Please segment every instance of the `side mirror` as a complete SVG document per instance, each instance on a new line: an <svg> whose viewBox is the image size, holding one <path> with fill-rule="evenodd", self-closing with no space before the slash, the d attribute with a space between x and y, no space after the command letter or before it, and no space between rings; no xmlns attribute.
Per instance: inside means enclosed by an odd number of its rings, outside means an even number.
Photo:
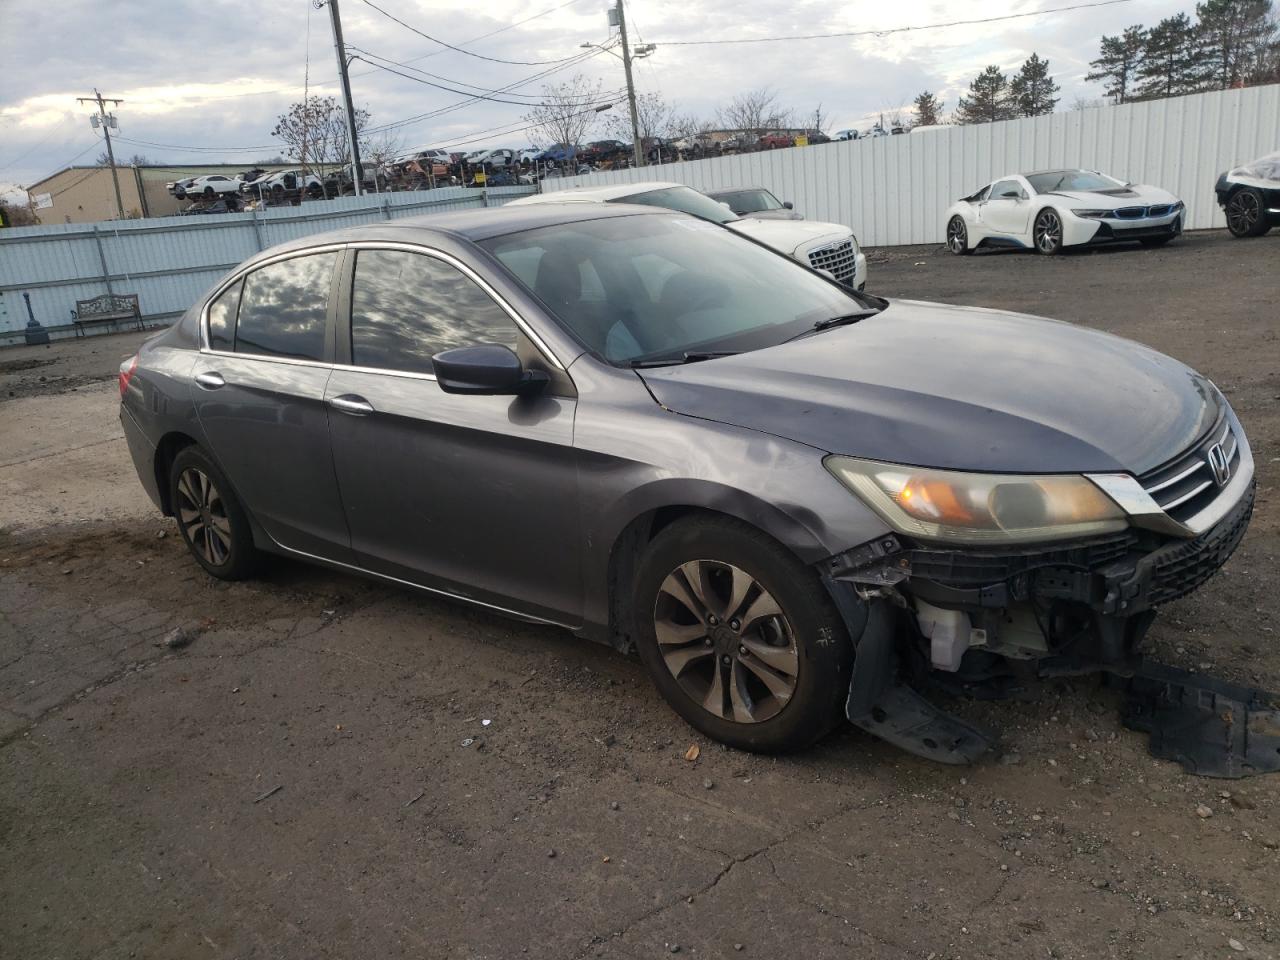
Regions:
<svg viewBox="0 0 1280 960"><path fill-rule="evenodd" d="M784 201L782 205L784 209L790 210L794 209L792 201Z"/></svg>
<svg viewBox="0 0 1280 960"><path fill-rule="evenodd" d="M816 272L822 275L833 283L839 283L838 278L830 271L824 268L815 268Z"/></svg>
<svg viewBox="0 0 1280 960"><path fill-rule="evenodd" d="M549 381L547 375L539 371L526 371L515 353L507 347L495 344L482 344L443 351L432 357L432 366L441 389L448 393L479 395L522 395L537 392Z"/></svg>
<svg viewBox="0 0 1280 960"><path fill-rule="evenodd" d="M1021 195L1019 191L1013 190L1007 190L999 194L1000 198L1017 199L1021 199Z"/></svg>

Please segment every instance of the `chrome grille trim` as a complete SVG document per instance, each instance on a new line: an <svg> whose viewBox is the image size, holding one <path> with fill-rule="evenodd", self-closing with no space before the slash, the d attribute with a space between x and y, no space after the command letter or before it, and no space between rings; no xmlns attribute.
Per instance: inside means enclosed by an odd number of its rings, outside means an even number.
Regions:
<svg viewBox="0 0 1280 960"><path fill-rule="evenodd" d="M842 241L807 250L807 257L810 264L814 269L824 269L831 273L839 282L847 284L853 281L856 270L856 255L851 238Z"/></svg>
<svg viewBox="0 0 1280 960"><path fill-rule="evenodd" d="M1199 532L1207 528L1213 519L1222 515L1239 497L1252 478L1253 464L1247 444L1234 417L1225 408L1215 424L1198 440L1176 457L1139 477L1138 481L1151 502L1169 518L1190 531ZM1218 485L1208 461L1208 452L1216 445L1221 445L1223 455L1230 469L1230 476L1225 485Z"/></svg>

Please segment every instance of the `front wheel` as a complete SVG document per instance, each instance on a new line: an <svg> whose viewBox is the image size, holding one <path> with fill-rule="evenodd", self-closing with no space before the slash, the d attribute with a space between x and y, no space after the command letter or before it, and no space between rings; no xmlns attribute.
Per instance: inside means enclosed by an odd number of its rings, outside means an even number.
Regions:
<svg viewBox="0 0 1280 960"><path fill-rule="evenodd" d="M1044 255L1055 255L1061 252L1063 245L1063 228L1061 219L1055 210L1048 208L1039 213L1036 218L1033 229L1033 240L1037 253Z"/></svg>
<svg viewBox="0 0 1280 960"><path fill-rule="evenodd" d="M947 247L954 255L966 255L972 253L972 249L968 244L966 223L963 218L958 215L952 217L948 224L947 231Z"/></svg>
<svg viewBox="0 0 1280 960"><path fill-rule="evenodd" d="M1232 235L1241 238L1261 236L1269 231L1269 225L1266 219L1264 197L1260 190L1250 187L1239 189L1228 201L1225 210L1228 228Z"/></svg>
<svg viewBox="0 0 1280 960"><path fill-rule="evenodd" d="M853 649L840 616L815 574L779 544L748 525L726 518L709 517L679 521L661 531L645 552L633 587L633 626L639 654L655 686L675 711L700 732L736 748L762 752L780 752L803 748L826 734L839 720L852 669Z"/></svg>
<svg viewBox="0 0 1280 960"><path fill-rule="evenodd" d="M170 503L182 538L198 563L211 575L223 580L239 580L250 576L256 567L259 557L253 542L252 530L242 507L218 466L197 446L187 446L176 455L170 470Z"/></svg>

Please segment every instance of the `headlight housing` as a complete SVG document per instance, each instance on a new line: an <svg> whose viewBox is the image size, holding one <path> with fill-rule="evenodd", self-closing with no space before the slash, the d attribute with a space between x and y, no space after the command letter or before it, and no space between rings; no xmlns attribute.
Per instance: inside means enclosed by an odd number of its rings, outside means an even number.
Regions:
<svg viewBox="0 0 1280 960"><path fill-rule="evenodd" d="M1125 512L1093 483L1081 475L1047 475L1041 476L967 473L897 465L831 455L823 461L828 470L898 532L921 539L987 545L1067 539L1119 531L1128 526Z"/></svg>
<svg viewBox="0 0 1280 960"><path fill-rule="evenodd" d="M1081 218L1100 219L1105 218L1110 215L1113 211L1098 209L1077 209L1073 208L1072 213Z"/></svg>

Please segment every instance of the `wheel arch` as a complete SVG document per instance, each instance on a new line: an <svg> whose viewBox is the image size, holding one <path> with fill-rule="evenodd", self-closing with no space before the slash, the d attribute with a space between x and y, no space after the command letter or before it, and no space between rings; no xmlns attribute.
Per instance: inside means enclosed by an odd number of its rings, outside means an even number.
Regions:
<svg viewBox="0 0 1280 960"><path fill-rule="evenodd" d="M695 516L720 517L746 524L771 538L806 565L814 564L832 553L804 521L751 494L716 483L704 481L664 480L631 493L623 509L613 515L622 519L596 542L605 545L598 554L589 549L584 574L586 579L584 631L625 651L632 649L628 585L633 581L640 554L659 532L679 520Z"/></svg>
<svg viewBox="0 0 1280 960"><path fill-rule="evenodd" d="M188 434L180 431L171 431L162 437L156 447L153 462L153 467L162 513L166 516L173 516L173 507L171 502L169 476L174 460L181 451L189 446L198 445L198 441Z"/></svg>

